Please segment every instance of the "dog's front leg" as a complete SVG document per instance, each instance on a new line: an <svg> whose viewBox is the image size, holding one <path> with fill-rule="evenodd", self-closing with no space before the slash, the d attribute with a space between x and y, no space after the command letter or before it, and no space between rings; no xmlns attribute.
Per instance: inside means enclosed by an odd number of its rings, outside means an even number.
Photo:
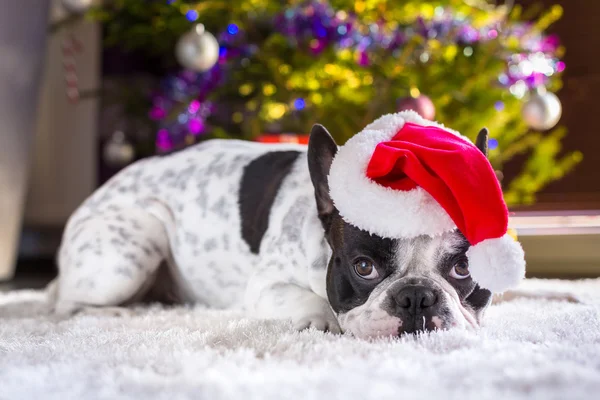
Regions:
<svg viewBox="0 0 600 400"><path fill-rule="evenodd" d="M291 319L295 329L302 330L313 327L318 330L334 333L342 333L339 325L327 301L309 289L296 284L280 282L260 285L255 282L254 288L250 288L246 301L248 308L254 311L255 316L262 318Z"/></svg>

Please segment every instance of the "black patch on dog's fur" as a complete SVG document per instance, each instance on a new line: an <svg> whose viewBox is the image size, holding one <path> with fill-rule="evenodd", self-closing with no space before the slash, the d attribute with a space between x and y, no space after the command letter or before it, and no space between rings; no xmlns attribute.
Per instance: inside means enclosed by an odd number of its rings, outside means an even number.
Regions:
<svg viewBox="0 0 600 400"><path fill-rule="evenodd" d="M492 294L489 290L481 288L479 285L476 285L473 291L468 296L464 301L472 307L475 311L479 312L488 307L491 302Z"/></svg>
<svg viewBox="0 0 600 400"><path fill-rule="evenodd" d="M328 180L329 171L334 157L337 151L337 146L334 140L326 128L317 124L313 126L310 134L307 157L308 159L308 165L312 183L315 191L315 197L317 205L317 211L326 233L328 232L331 221L331 216L334 210L334 205L329 193Z"/></svg>
<svg viewBox="0 0 600 400"><path fill-rule="evenodd" d="M258 254L262 239L268 227L270 210L283 180L288 174L299 155L300 151L274 151L265 154L255 159L244 168L239 194L240 211L242 230L242 237L250 247L251 252Z"/></svg>
<svg viewBox="0 0 600 400"><path fill-rule="evenodd" d="M476 282L471 279L458 280L448 277L447 279L451 285L455 288L460 299L465 303L471 306L474 310L478 312L486 308L490 303L492 294L489 290L481 288ZM469 242L460 231L456 231L462 238L462 244L458 249L458 253L444 258L438 266L442 275L447 276L454 265L460 261L467 262L466 253L470 246ZM483 148L479 148L483 152Z"/></svg>
<svg viewBox="0 0 600 400"><path fill-rule="evenodd" d="M343 221L335 210L332 214L332 225L328 237L333 253L327 273L327 293L329 301L334 311L338 312L346 312L365 303L376 286L384 279L395 270L394 253L396 246L396 240L379 237L357 228ZM379 274L379 279L373 280L367 280L360 278L355 274L353 265L357 258L367 258L373 261Z"/></svg>

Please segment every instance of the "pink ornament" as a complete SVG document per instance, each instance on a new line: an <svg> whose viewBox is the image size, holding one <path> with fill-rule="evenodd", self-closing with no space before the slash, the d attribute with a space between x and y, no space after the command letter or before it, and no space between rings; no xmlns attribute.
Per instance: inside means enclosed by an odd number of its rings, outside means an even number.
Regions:
<svg viewBox="0 0 600 400"><path fill-rule="evenodd" d="M154 106L151 110L150 109L149 116L150 118L155 121L160 120L166 117L166 112L163 108Z"/></svg>
<svg viewBox="0 0 600 400"><path fill-rule="evenodd" d="M193 118L188 121L188 129L193 135L197 135L203 132L204 130L204 124L202 120L198 118Z"/></svg>
<svg viewBox="0 0 600 400"><path fill-rule="evenodd" d="M436 111L433 103L430 98L424 95L420 95L417 97L408 97L399 99L397 106L397 111L413 110L414 111L424 118L428 120L434 120Z"/></svg>
<svg viewBox="0 0 600 400"><path fill-rule="evenodd" d="M201 104L199 100L192 100L189 105L188 107L188 111L192 114L194 114L198 112L201 106Z"/></svg>

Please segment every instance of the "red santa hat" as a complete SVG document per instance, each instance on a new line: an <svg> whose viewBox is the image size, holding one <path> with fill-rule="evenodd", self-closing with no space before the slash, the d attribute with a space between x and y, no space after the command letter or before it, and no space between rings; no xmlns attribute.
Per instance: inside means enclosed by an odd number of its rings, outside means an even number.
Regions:
<svg viewBox="0 0 600 400"><path fill-rule="evenodd" d="M328 180L332 200L345 221L368 232L387 238L408 238L424 235L434 236L458 228L471 244L467 254L471 276L480 286L495 292L501 292L515 285L524 277L525 269L524 253L519 243L507 234L508 212L495 172L484 154L464 136L437 123L423 119L412 110L384 116L369 125L339 149L332 163Z"/></svg>

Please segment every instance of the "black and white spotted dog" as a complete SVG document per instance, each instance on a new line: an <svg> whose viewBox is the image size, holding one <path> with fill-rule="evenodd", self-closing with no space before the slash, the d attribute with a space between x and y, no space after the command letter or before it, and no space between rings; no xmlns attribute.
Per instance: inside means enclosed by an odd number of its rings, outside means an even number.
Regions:
<svg viewBox="0 0 600 400"><path fill-rule="evenodd" d="M55 312L67 314L89 307L119 306L146 299L174 302L202 303L220 309L244 309L250 316L290 319L297 329L312 327L333 332L349 332L360 337L386 336L458 326L477 327L493 295L470 277L466 254L470 244L457 229L435 237L421 236L411 239L389 239L375 236L343 221L329 196L328 172L338 147L324 127L317 125L312 130L308 147L289 144L267 144L230 140L210 140L170 155L145 159L126 168L94 193L70 218L58 256L59 276L54 284ZM486 137L484 131L477 143L485 153Z"/></svg>

